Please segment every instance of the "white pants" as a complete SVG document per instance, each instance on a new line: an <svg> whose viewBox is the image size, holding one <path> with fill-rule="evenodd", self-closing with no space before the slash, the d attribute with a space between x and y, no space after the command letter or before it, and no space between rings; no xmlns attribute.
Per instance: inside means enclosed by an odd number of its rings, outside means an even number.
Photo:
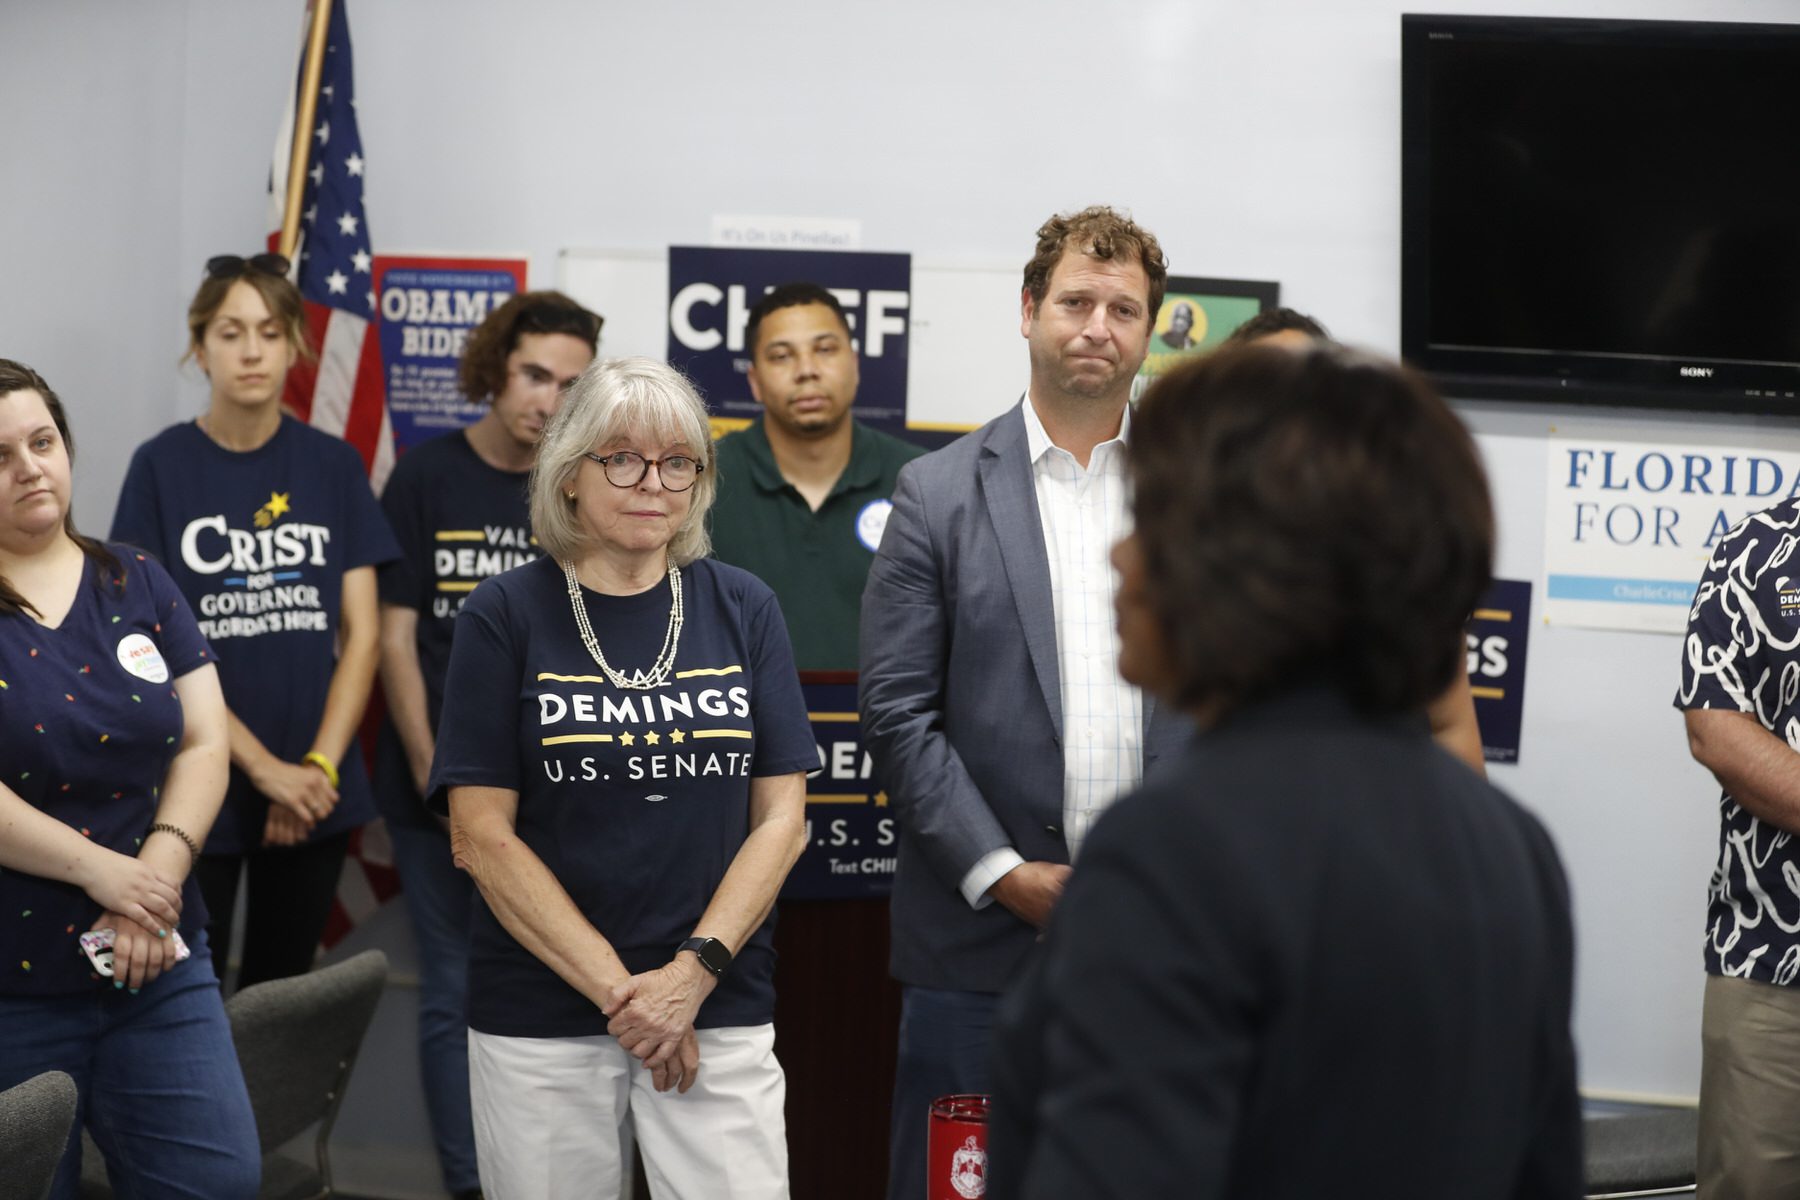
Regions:
<svg viewBox="0 0 1800 1200"><path fill-rule="evenodd" d="M610 1200L625 1193L623 1149L634 1129L654 1200L788 1200L788 1179L784 1113L785 1077L775 1057L773 1025L699 1030L700 1069L688 1093L655 1091L650 1071L608 1035L571 1038L518 1038L469 1032L468 1043L472 1109L481 1183L488 1200Z"/></svg>

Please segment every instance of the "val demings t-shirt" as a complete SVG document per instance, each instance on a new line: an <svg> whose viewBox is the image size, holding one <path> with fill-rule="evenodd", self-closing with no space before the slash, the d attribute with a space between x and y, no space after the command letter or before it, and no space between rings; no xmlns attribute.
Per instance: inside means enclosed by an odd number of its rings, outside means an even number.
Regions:
<svg viewBox="0 0 1800 1200"><path fill-rule="evenodd" d="M673 672L663 687L648 691L614 689L580 640L560 565L548 557L480 584L458 617L430 792L456 786L494 787L518 792L517 831L634 974L666 964L697 923L747 834L751 778L811 770L819 760L779 606L768 587L742 570L704 559L682 569L684 618ZM515 941L478 897L472 922L469 1009L472 1029L501 1036L571 1037L603 1034L607 1020L600 1010ZM627 674L653 666L664 644L672 594L667 578L648 592L620 598L583 590L591 625L609 664ZM772 916L748 941L697 1016L699 1028L757 1025L773 1020Z"/></svg>
<svg viewBox="0 0 1800 1200"><path fill-rule="evenodd" d="M502 471L482 460L459 430L421 444L400 458L382 493L381 506L398 541L401 555L380 569L381 602L414 610L418 615L416 645L426 689L431 728L437 728L456 617L470 593L484 579L534 560L539 554L529 530L528 474Z"/></svg>
<svg viewBox="0 0 1800 1200"><path fill-rule="evenodd" d="M117 578L88 560L73 606L57 627L49 629L24 613L0 617L0 782L31 805L113 851L135 857L155 818L162 784L183 737L184 717L173 681L214 661L173 581L156 562L126 546L113 546L125 573ZM87 991L100 985L77 941L102 911L79 887L14 869L0 870L0 994L48 994ZM206 911L192 876L184 886L180 929L191 944L206 924Z"/></svg>
<svg viewBox="0 0 1800 1200"><path fill-rule="evenodd" d="M345 442L284 416L275 437L255 451L234 452L217 445L192 422L170 427L137 449L125 478L112 528L112 538L147 549L167 567L217 654L226 703L273 754L292 763L304 758L318 729L335 665L343 578L350 569L382 563L398 554L357 455ZM224 807L205 846L207 853L240 853L261 846L268 802L234 765ZM313 840L364 823L374 816L362 759L354 744L340 765L340 802L329 817L314 827Z"/></svg>

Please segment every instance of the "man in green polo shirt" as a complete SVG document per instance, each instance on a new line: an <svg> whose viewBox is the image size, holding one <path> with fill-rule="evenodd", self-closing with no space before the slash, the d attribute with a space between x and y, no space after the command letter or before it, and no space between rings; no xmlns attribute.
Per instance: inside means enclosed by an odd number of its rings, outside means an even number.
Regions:
<svg viewBox="0 0 1800 1200"><path fill-rule="evenodd" d="M889 500L899 468L923 450L854 420L850 414L859 380L857 353L843 309L831 292L811 283L790 283L771 290L751 311L745 336L752 355L747 379L764 416L717 442L718 492L710 517L714 556L758 575L777 592L799 668L854 670L857 666L858 616L862 591L891 506Z"/></svg>

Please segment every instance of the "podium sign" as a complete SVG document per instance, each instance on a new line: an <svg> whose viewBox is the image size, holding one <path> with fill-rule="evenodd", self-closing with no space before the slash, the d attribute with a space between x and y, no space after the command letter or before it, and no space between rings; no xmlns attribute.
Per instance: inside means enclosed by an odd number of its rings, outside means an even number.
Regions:
<svg viewBox="0 0 1800 1200"><path fill-rule="evenodd" d="M820 757L820 767L807 777L807 844L780 893L783 899L825 899L879 896L889 893L894 870L897 837L885 794L876 787L868 757L862 746L854 672L807 672L801 675Z"/></svg>

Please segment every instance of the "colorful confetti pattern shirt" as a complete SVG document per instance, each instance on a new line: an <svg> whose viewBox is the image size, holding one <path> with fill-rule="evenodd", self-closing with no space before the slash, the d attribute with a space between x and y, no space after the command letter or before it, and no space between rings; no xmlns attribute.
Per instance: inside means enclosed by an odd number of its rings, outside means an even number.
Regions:
<svg viewBox="0 0 1800 1200"><path fill-rule="evenodd" d="M56 628L46 627L27 615L0 616L0 783L29 803L112 850L134 857L153 820L164 780L185 728L174 680L213 661L212 651L177 588L159 563L125 546L114 546L126 571L119 581L88 560L73 607ZM99 985L76 941L101 912L79 887L5 869L0 879L0 994L52 994L87 991ZM192 877L183 890L182 932L191 943L206 923L206 912Z"/></svg>

